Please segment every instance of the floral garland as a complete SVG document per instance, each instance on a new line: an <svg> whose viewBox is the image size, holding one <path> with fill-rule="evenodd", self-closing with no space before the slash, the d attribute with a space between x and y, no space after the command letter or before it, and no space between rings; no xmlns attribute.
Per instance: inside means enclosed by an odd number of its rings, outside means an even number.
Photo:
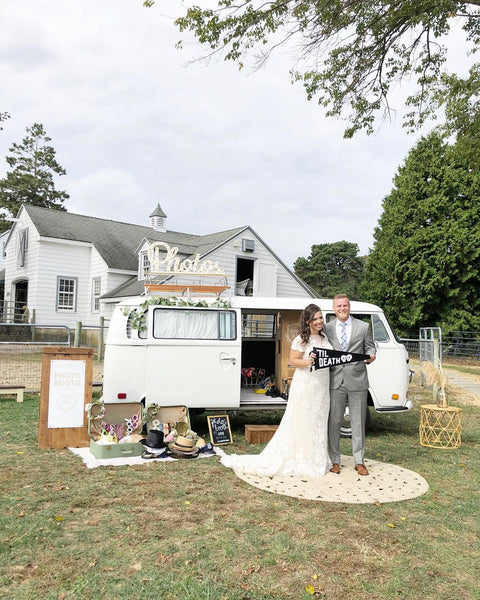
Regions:
<svg viewBox="0 0 480 600"><path fill-rule="evenodd" d="M210 303L204 300L194 300L190 298L164 297L152 297L145 300L138 308L130 309L127 307L123 309L123 315L129 317L132 329L136 329L139 331L145 331L147 326L146 323L146 314L149 306L153 305L168 306L203 308L217 308L228 309L232 307L230 301L217 297L216 300Z"/></svg>

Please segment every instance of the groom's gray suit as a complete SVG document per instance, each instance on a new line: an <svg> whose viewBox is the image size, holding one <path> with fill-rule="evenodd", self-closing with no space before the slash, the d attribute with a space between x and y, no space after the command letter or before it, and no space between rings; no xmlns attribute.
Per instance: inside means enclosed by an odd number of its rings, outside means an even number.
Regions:
<svg viewBox="0 0 480 600"><path fill-rule="evenodd" d="M330 398L329 435L329 452L332 463L340 463L340 453L339 448L340 430L345 410L346 403L348 402L352 432L352 451L355 465L364 465L365 441L365 421L367 406L368 384L367 365L361 361L330 368ZM347 350L349 352L362 354L375 355L376 351L370 327L367 323L351 317L352 321L351 332ZM342 350L336 331L337 318L324 325L329 340L335 350Z"/></svg>

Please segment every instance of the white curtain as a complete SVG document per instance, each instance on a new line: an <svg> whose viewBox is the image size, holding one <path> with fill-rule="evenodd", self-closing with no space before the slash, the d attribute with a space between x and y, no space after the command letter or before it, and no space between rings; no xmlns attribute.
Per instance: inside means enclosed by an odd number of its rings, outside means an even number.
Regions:
<svg viewBox="0 0 480 600"><path fill-rule="evenodd" d="M179 310L157 309L154 316L154 338L185 339L218 339L219 335L218 326L218 315L217 311L186 310L181 309Z"/></svg>
<svg viewBox="0 0 480 600"><path fill-rule="evenodd" d="M167 339L235 339L236 334L235 321L235 313L231 311L219 310L206 311L202 310L178 309L162 309L155 309L154 316L154 329L153 334L154 338Z"/></svg>

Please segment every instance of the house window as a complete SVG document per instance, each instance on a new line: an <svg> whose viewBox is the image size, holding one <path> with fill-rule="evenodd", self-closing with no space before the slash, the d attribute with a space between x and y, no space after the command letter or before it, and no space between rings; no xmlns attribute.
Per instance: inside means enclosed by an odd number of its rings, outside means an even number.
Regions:
<svg viewBox="0 0 480 600"><path fill-rule="evenodd" d="M77 282L76 278L57 277L57 310L74 311L76 310L76 302Z"/></svg>
<svg viewBox="0 0 480 600"><path fill-rule="evenodd" d="M92 312L100 312L100 303L101 281L101 277L97 277L92 279Z"/></svg>
<svg viewBox="0 0 480 600"><path fill-rule="evenodd" d="M151 266L150 261L149 261L147 252L142 252L141 255L141 279L145 278L145 274L150 272L151 268Z"/></svg>
<svg viewBox="0 0 480 600"><path fill-rule="evenodd" d="M28 228L24 229L20 229L18 232L17 243L17 267L25 267L25 259L26 251L28 248Z"/></svg>

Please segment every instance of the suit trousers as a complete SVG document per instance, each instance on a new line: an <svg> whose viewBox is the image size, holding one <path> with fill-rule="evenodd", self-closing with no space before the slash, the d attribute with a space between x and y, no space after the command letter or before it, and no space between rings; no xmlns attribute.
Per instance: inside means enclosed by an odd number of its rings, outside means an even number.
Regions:
<svg viewBox="0 0 480 600"><path fill-rule="evenodd" d="M365 442L365 423L367 407L367 400L368 390L352 391L347 390L343 382L340 387L336 389L330 389L331 404L330 408L328 432L329 442L329 452L332 463L340 463L340 452L339 448L340 436L340 430L347 402L349 407L350 421L352 432L352 449L354 464L364 464Z"/></svg>

